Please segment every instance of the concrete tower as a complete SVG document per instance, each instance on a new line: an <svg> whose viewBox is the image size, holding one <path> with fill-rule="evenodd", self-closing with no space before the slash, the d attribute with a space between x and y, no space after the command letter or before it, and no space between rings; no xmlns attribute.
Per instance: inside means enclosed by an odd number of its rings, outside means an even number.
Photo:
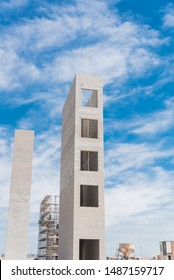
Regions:
<svg viewBox="0 0 174 280"><path fill-rule="evenodd" d="M13 153L12 169L11 182L9 205L8 222L7 239L6 248L5 259L10 260L16 260L18 259L23 260L27 259L28 230L29 205L30 197L31 184L32 164L33 151L34 133L33 131L17 130L15 132L14 150Z"/></svg>
<svg viewBox="0 0 174 280"><path fill-rule="evenodd" d="M63 109L62 122L62 139L61 162L60 197L60 222L59 245L59 259L90 260L104 259L104 170L103 147L103 109L102 82L100 77L94 76L90 76L76 75Z"/></svg>

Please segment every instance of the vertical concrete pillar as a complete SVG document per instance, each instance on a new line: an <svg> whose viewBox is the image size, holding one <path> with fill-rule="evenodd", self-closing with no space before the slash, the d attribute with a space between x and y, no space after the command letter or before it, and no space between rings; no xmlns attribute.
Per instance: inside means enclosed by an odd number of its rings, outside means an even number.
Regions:
<svg viewBox="0 0 174 280"><path fill-rule="evenodd" d="M32 131L20 130L16 130L15 135L13 155L12 165L11 184L9 202L8 227L7 232L6 251L5 255L5 259L10 260L15 260L19 259L23 260L27 259L28 232L29 214L30 191L31 189L32 163L33 154L34 132Z"/></svg>
<svg viewBox="0 0 174 280"><path fill-rule="evenodd" d="M102 82L101 78L96 76L76 75L63 109L62 116L62 139L61 162L60 197L60 220L59 243L59 259L72 259L76 260L95 259L104 259L104 168L103 145L103 101Z"/></svg>

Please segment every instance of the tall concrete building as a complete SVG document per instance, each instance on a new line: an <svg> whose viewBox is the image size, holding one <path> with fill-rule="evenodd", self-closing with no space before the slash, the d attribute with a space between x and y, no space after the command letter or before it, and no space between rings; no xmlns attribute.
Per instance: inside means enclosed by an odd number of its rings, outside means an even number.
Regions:
<svg viewBox="0 0 174 280"><path fill-rule="evenodd" d="M103 110L102 81L100 77L94 76L90 76L76 75L63 109L62 118L62 139L61 162L60 196L59 245L59 259L86 260L91 260L104 259L104 167L103 144Z"/></svg>
<svg viewBox="0 0 174 280"><path fill-rule="evenodd" d="M33 131L17 130L15 132L15 137L13 155L12 166L11 183L9 203L8 223L7 236L6 248L5 259L10 260L15 260L19 259L23 260L27 259L28 232L29 214L29 206L31 185L32 165L33 151L34 133Z"/></svg>

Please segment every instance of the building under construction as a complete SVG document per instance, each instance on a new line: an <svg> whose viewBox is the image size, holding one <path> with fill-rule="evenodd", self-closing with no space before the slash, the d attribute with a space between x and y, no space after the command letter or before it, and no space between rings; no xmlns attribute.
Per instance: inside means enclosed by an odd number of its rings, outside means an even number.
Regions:
<svg viewBox="0 0 174 280"><path fill-rule="evenodd" d="M59 196L55 196L47 195L43 200L41 203L40 210L39 228L38 249L37 259L42 260L54 260L58 259L58 246L59 224Z"/></svg>
<svg viewBox="0 0 174 280"><path fill-rule="evenodd" d="M134 246L133 244L125 243L121 243L120 242L119 247L116 251L116 259L120 260L124 260L135 259L135 254L134 256L135 251L134 250Z"/></svg>

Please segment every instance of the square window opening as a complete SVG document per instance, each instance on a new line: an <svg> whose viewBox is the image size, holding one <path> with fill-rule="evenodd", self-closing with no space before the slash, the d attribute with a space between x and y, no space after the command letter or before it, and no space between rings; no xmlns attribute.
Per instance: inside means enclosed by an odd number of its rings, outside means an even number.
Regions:
<svg viewBox="0 0 174 280"><path fill-rule="evenodd" d="M81 185L80 188L80 206L85 207L98 207L98 186L90 185Z"/></svg>
<svg viewBox="0 0 174 280"><path fill-rule="evenodd" d="M82 89L81 91L82 93L82 106L85 107L92 107L97 108L98 106L98 94L97 90Z"/></svg>
<svg viewBox="0 0 174 280"><path fill-rule="evenodd" d="M97 239L80 239L79 242L79 260L99 260L99 240Z"/></svg>
<svg viewBox="0 0 174 280"><path fill-rule="evenodd" d="M81 119L81 137L90 138L98 138L98 121L96 120L85 119Z"/></svg>
<svg viewBox="0 0 174 280"><path fill-rule="evenodd" d="M81 152L81 170L86 171L98 171L98 152L82 151Z"/></svg>

